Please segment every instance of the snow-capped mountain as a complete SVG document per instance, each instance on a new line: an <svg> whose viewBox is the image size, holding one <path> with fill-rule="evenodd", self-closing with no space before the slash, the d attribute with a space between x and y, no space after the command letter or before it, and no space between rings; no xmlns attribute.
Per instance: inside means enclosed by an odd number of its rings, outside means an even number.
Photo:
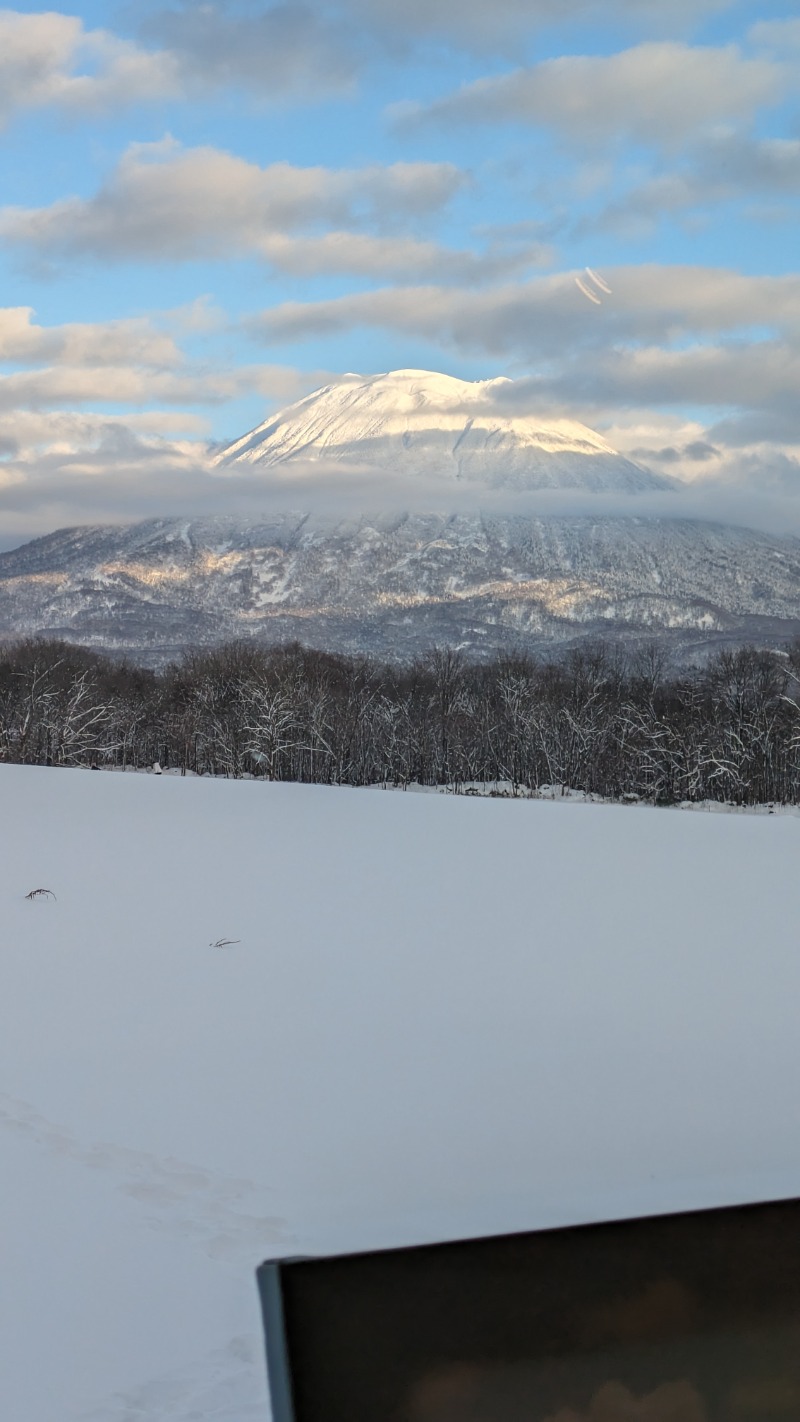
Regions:
<svg viewBox="0 0 800 1422"><path fill-rule="evenodd" d="M295 638L313 646L405 658L436 644L456 644L481 657L505 645L541 649L600 635L635 641L662 637L680 656L699 654L708 644L752 640L775 646L800 632L800 541L699 521L626 517L547 518L466 514L452 516L395 514L343 521L302 515L260 519L160 520L123 527L77 528L56 533L0 555L0 637L43 632L96 646L123 649L157 663L191 645L252 636L273 642Z"/></svg>
<svg viewBox="0 0 800 1422"><path fill-rule="evenodd" d="M67 529L0 556L0 637L44 632L161 661L187 647L245 635L276 641L296 638L318 647L405 657L437 644L457 644L480 656L507 645L536 648L602 634L630 639L663 637L685 655L719 640L779 642L800 632L800 541L687 519L642 517L639 494L673 486L623 457L584 425L513 415L508 381L465 382L417 370L351 378L312 393L217 454L220 485L235 475L240 498L242 484L278 470L283 488L295 488L304 513L255 517L152 520L131 526ZM534 490L553 487L591 491L592 517L545 517ZM335 491L345 481L356 517L314 510L310 488Z"/></svg>
<svg viewBox="0 0 800 1422"><path fill-rule="evenodd" d="M564 420L542 421L531 416L514 414L510 398L514 383L504 378L470 383L442 374L416 370L401 370L369 377L350 375L305 397L218 452L214 460L220 472L255 473L273 466L337 468L371 477L383 476L390 488L401 488L410 478L441 486L446 482L515 489L568 488L632 493L669 487L672 483L622 456L599 435L580 423Z"/></svg>

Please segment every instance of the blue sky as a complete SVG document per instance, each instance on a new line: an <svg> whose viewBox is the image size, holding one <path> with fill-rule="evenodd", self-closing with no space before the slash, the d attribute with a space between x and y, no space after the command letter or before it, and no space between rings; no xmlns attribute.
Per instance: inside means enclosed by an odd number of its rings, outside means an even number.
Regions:
<svg viewBox="0 0 800 1422"><path fill-rule="evenodd" d="M623 450L706 490L744 489L750 499L800 492L800 242L800 21L796 4L693 0L370 0L270 5L257 0L136 0L126 5L87 3L62 11L0 10L0 540L7 544L65 522L159 513L182 499L188 510L205 480L207 442L234 438L276 408L342 372L426 366L470 379L510 374L517 405L600 427ZM599 272L611 290L596 306L575 285L586 265Z"/></svg>

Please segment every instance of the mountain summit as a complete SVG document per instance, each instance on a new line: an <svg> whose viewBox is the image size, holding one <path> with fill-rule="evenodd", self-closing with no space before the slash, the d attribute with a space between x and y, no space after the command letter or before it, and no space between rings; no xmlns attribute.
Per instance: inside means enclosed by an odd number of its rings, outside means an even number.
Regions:
<svg viewBox="0 0 800 1422"><path fill-rule="evenodd" d="M671 483L617 453L601 436L578 422L515 414L511 407L512 381L502 378L475 383L421 370L401 370L374 376L349 375L306 396L218 452L215 462L219 470L237 474L277 466L331 465L354 473L387 478L399 489L405 478L428 481L441 488L442 482L521 490L555 488L634 493L671 487Z"/></svg>

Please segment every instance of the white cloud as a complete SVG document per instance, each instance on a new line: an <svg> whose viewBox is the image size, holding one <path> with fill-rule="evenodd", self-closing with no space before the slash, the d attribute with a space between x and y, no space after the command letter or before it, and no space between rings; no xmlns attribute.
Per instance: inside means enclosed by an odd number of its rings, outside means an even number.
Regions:
<svg viewBox="0 0 800 1422"><path fill-rule="evenodd" d="M216 406L254 393L268 401L293 399L306 390L309 377L284 366L265 364L239 365L223 369L187 364L182 371L156 370L121 364L96 366L54 366L0 375L0 411L51 410L55 407L95 406L105 404L120 405ZM324 383L329 373L319 372L315 383Z"/></svg>
<svg viewBox="0 0 800 1422"><path fill-rule="evenodd" d="M681 512L687 516L716 518L784 534L800 532L800 432L795 421L794 432L776 430L774 420L768 429L754 427L740 438L728 439L722 424L708 426L659 411L644 410L626 418L618 411L610 412L602 431L611 444L626 456L680 480L689 501L681 503Z"/></svg>
<svg viewBox="0 0 800 1422"><path fill-rule="evenodd" d="M690 149L684 163L667 171L655 173L634 185L596 212L585 215L572 225L570 232L574 240L599 231L610 231L623 238L650 236L664 214L686 221L722 203L747 203L746 215L753 215L752 202L766 200L774 204L769 214L772 220L790 217L794 211L793 200L800 196L800 138L760 138L733 132L719 135Z"/></svg>
<svg viewBox="0 0 800 1422"><path fill-rule="evenodd" d="M416 39L441 38L457 49L471 49L483 52L507 48L509 42L518 41L545 27L569 25L577 21L598 20L605 24L624 23L642 32L683 32L694 27L710 14L731 8L732 0L497 0L489 6L482 0L343 0L344 11L358 18L368 29L392 39L400 47Z"/></svg>
<svg viewBox="0 0 800 1422"><path fill-rule="evenodd" d="M187 358L175 335L205 333L227 327L227 318L202 301L151 317L99 323L72 323L47 328L35 322L31 308L0 308L0 365L17 367L0 375L0 413L4 419L18 418L29 431L33 412L50 412L55 421L76 417L81 428L86 416L76 414L74 407L109 405L216 406L254 393L271 402L285 402L332 378L329 371L301 372L290 366L262 363L233 365ZM153 412L152 418L173 427L175 417ZM13 438L6 422L5 437Z"/></svg>
<svg viewBox="0 0 800 1422"><path fill-rule="evenodd" d="M262 500L249 481L221 481L211 468L207 418L184 408L98 413L91 403L179 401L181 397L207 403L256 391L272 403L285 404L337 377L324 370L301 372L291 367L262 365L211 373L138 371L120 367L89 369L79 365L23 373L0 379L0 547L70 524L219 511L249 511ZM47 408L63 399L70 405L85 401L87 410ZM263 500L273 505L275 489L266 489Z"/></svg>
<svg viewBox="0 0 800 1422"><path fill-rule="evenodd" d="M358 326L379 328L434 341L442 347L532 362L557 357L582 347L605 351L622 342L671 343L768 326L781 330L800 331L800 276L752 277L724 269L648 264L607 269L606 275L614 293L598 308L590 305L575 287L574 274L567 272L485 290L452 290L436 285L369 291L312 303L289 302L268 310L248 323L252 333L271 342L344 332Z"/></svg>
<svg viewBox="0 0 800 1422"><path fill-rule="evenodd" d="M21 248L28 259L78 255L113 260L179 261L205 257L258 256L274 270L296 276L349 274L368 279L481 283L511 276L551 261L551 251L541 241L493 239L476 250L448 248L404 230L442 209L469 179L450 163L401 162L348 170L296 167L280 162L264 168L214 148L183 149L170 139L158 143L131 147L96 194L88 199L68 198L38 209L0 208L0 241ZM335 230L319 231L330 223Z"/></svg>
<svg viewBox="0 0 800 1422"><path fill-rule="evenodd" d="M196 438L198 420L182 414L168 422L161 416L103 416L66 412L26 415L0 413L0 441L14 446L11 457L0 461L0 506L2 510L2 543L7 546L64 525L154 516L191 505L208 479L206 444Z"/></svg>
<svg viewBox="0 0 800 1422"><path fill-rule="evenodd" d="M237 15L232 7L203 3L153 13L141 27L144 45L101 28L87 29L80 17L52 11L28 12L0 9L0 124L20 110L54 106L79 115L175 97L203 97L212 89L249 89L265 102L347 91L364 59L357 28L341 16L328 19L316 8L281 2L255 15Z"/></svg>
<svg viewBox="0 0 800 1422"><path fill-rule="evenodd" d="M79 18L55 12L27 13L0 9L0 123L5 123L16 111L54 105L77 115L132 103L160 99L177 93L179 82L175 61L166 52L151 52L101 29L87 30Z"/></svg>
<svg viewBox="0 0 800 1422"><path fill-rule="evenodd" d="M278 0L273 5L242 0L174 0L169 6L138 4L141 36L166 48L189 92L216 87L247 88L261 104L294 97L312 98L349 91L370 61L388 54L397 61L410 59L429 42L443 43L454 51L515 53L543 29L597 21L620 25L636 34L683 35L692 31L709 15L730 8L734 0L498 0L489 7L484 0L305 0Z"/></svg>
<svg viewBox="0 0 800 1422"><path fill-rule="evenodd" d="M382 237L343 231L306 238L276 234L260 243L261 253L275 269L292 275L347 274L378 280L432 280L450 284L488 282L549 263L552 258L551 249L540 242L514 246L497 244L481 251L455 250L406 236Z"/></svg>
<svg viewBox="0 0 800 1422"><path fill-rule="evenodd" d="M27 364L54 361L67 366L132 363L158 368L174 367L182 361L181 353L173 337L145 318L120 320L102 323L70 323L48 328L35 324L33 309L26 307L0 308L0 363Z"/></svg>
<svg viewBox="0 0 800 1422"><path fill-rule="evenodd" d="M149 370L123 365L52 367L0 376L0 409L49 408L56 406L111 404L163 404L176 405L199 404L210 405L224 403L245 394L262 391L264 373L261 367L236 367L228 371L188 370L182 373Z"/></svg>
<svg viewBox="0 0 800 1422"><path fill-rule="evenodd" d="M800 379L800 345L776 340L693 346L688 349L672 350L661 347L635 347L610 349L599 364L593 351L569 357L545 374L521 378L508 394L544 409L557 405L583 409L588 419L597 410L666 407L716 409L727 412L757 410L761 416L760 440L765 438L768 424L774 430L776 416L781 420L780 439L786 439L791 421L793 436L800 440L800 413L797 409L796 393Z"/></svg>
<svg viewBox="0 0 800 1422"><path fill-rule="evenodd" d="M206 416L179 411L128 412L124 415L70 410L14 410L0 412L0 436L18 452L23 451L32 457L38 449L49 448L56 451L67 452L91 442L108 430L124 424L144 438L177 438L181 433L201 437L207 434L208 424Z"/></svg>
<svg viewBox="0 0 800 1422"><path fill-rule="evenodd" d="M248 88L262 102L349 92L366 56L363 31L338 13L326 14L324 4L283 3L242 11L230 0L218 4L203 0L151 12L142 19L141 29L145 37L164 45L188 92L218 88Z"/></svg>
<svg viewBox="0 0 800 1422"><path fill-rule="evenodd" d="M177 260L250 254L269 255L269 244L275 237L320 224L382 225L389 220L401 224L419 219L443 207L465 182L465 175L451 163L400 162L387 166L373 165L357 170L333 170L321 167L301 168L280 162L264 168L211 146L186 150L170 140L131 147L99 191L89 199L67 198L40 209L5 208L0 211L0 239L41 255L82 254L113 260Z"/></svg>
<svg viewBox="0 0 800 1422"><path fill-rule="evenodd" d="M733 0L499 0L489 8L482 0L285 0L255 7L243 0L178 0L168 7L139 4L135 11L143 44L119 36L104 28L88 29L79 17L58 12L0 9L0 124L20 110L54 105L77 115L173 97L202 97L215 90L248 90L260 104L349 93L363 69L388 47L395 58L409 57L420 43L434 38L457 50L512 52L543 27L596 19L620 22L641 33L682 34L696 26L705 15L728 8ZM772 45L765 26L764 48Z"/></svg>
<svg viewBox="0 0 800 1422"><path fill-rule="evenodd" d="M608 56L563 55L502 76L480 79L426 106L407 104L394 109L396 118L407 122L433 119L462 122L522 123L554 129L569 141L592 147L620 139L673 149L729 120L749 120L761 106L778 102L790 83L790 71L770 57L745 57L736 46L702 47L667 41L647 42Z"/></svg>
<svg viewBox="0 0 800 1422"><path fill-rule="evenodd" d="M397 507L398 489L381 478L365 484L362 472L355 487L346 468L332 481L328 470L323 481L317 472L299 480L268 476L219 477L210 462L200 419L184 413L129 415L64 412L0 413L0 455L0 469L1 547L67 525L222 512L247 514L307 509L338 517L359 516L366 497L374 509ZM603 424L605 436L623 453L685 481L679 492L640 497L636 506L641 516L720 519L781 533L800 532L800 440L781 449L756 439L730 446L713 444L713 430L660 411L639 411L628 418L616 411ZM630 514L626 500L547 490L534 498L519 497L519 512L567 516L590 512L600 517ZM509 507L489 492L454 491L448 510ZM429 507L430 489L423 484L403 488L403 507L418 497L420 507Z"/></svg>

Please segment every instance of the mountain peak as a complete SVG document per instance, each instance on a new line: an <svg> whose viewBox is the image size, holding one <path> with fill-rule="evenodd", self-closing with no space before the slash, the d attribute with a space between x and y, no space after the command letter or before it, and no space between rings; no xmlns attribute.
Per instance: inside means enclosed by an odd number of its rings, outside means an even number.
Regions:
<svg viewBox="0 0 800 1422"><path fill-rule="evenodd" d="M513 397L514 382L504 377L481 381L464 381L446 374L414 369L403 369L370 376L350 374L301 398L219 452L214 460L219 469L240 475L276 466L305 467L316 465L389 480L400 491L404 479L430 481L433 488L452 483L491 488L579 488L633 493L671 487L671 483L620 455L598 434L577 421L515 413Z"/></svg>

